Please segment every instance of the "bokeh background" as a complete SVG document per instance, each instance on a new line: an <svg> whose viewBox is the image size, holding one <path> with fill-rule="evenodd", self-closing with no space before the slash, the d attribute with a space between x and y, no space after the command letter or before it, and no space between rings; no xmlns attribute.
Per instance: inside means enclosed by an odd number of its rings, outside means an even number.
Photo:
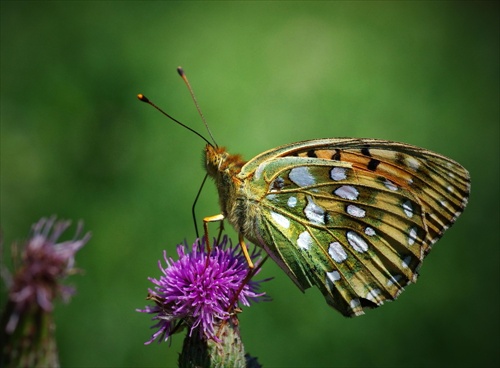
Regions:
<svg viewBox="0 0 500 368"><path fill-rule="evenodd" d="M79 289L69 305L59 304L56 313L58 342L63 366L175 366L183 338L179 335L169 344L142 345L151 335L149 316L134 311L144 306L150 276L160 276L156 263L165 248L172 255L178 242L195 240L190 209L204 174L201 163L202 140L135 99L142 92L182 122L205 134L200 118L175 68L182 64L190 79L203 111L219 144L250 158L263 151L289 142L322 137L371 137L412 143L452 157L472 172L472 194L467 210L426 259L418 284L411 287L396 301L356 319L346 319L327 306L317 289L302 294L276 265L268 261L261 277L275 276L265 289L275 301L256 305L241 314L241 328L246 349L267 367L420 366L499 366L499 29L498 2L13 2L1 1L1 225L5 245L25 237L38 218L56 213L60 218L83 219L94 237L76 258L85 273L68 280ZM200 217L219 213L215 190L211 184L206 186L196 211Z"/></svg>

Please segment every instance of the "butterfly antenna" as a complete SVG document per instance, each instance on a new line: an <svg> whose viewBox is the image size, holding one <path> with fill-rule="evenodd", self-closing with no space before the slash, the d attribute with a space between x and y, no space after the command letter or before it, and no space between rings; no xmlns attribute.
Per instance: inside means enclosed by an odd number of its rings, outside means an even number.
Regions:
<svg viewBox="0 0 500 368"><path fill-rule="evenodd" d="M179 74L185 83L190 93L197 110L207 130L209 135L216 147L217 147L217 144L211 132L204 116L200 108L193 90L186 75L183 70L180 66L177 69L178 74Z"/></svg>
<svg viewBox="0 0 500 368"><path fill-rule="evenodd" d="M213 144L206 139L206 138L196 131L173 117L164 111L142 94L138 94L137 96L140 101L147 103L167 117L178 124L192 132L204 140L207 144L211 145Z"/></svg>

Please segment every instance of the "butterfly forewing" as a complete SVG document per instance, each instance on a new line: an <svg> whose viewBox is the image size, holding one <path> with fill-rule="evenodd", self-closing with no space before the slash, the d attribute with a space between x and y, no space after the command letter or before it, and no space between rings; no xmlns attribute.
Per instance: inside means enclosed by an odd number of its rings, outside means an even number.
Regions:
<svg viewBox="0 0 500 368"><path fill-rule="evenodd" d="M259 155L245 164L239 173L221 174L233 176L235 203L244 202L244 211L226 208L229 221L250 240L265 248L268 253L301 289L317 285L329 304L347 316L362 314L364 308L375 307L395 298L407 284L416 280L421 262L431 246L456 219L466 205L470 187L468 173L462 166L443 156L409 145L387 141L364 139L323 139L296 143L276 148Z"/></svg>

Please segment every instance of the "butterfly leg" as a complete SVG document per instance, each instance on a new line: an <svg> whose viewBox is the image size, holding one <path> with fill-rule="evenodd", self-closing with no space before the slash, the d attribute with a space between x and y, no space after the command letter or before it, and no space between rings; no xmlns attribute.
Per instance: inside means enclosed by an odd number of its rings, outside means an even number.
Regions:
<svg viewBox="0 0 500 368"><path fill-rule="evenodd" d="M237 291L231 300L228 307L227 312L231 314L237 313L241 311L237 306L237 302L240 294L245 286L259 270L268 258L267 256L257 264L257 266L254 265L249 256L248 251L243 239L243 235L241 234L239 235L240 239L239 242L249 266L248 272ZM226 322L227 321L223 321L219 327L218 331L216 336L219 337L222 330Z"/></svg>
<svg viewBox="0 0 500 368"><path fill-rule="evenodd" d="M217 244L220 244L220 242L224 228L224 223L222 220L220 223L219 231L217 239Z"/></svg>
<svg viewBox="0 0 500 368"><path fill-rule="evenodd" d="M244 241L244 237L240 232L239 237L239 244L241 248L248 265L248 269L247 274L243 280L241 284L230 303L228 313L236 306L239 296L245 285L250 281L254 274L256 270L254 265L248 252L248 249ZM259 266L260 269L260 263Z"/></svg>
<svg viewBox="0 0 500 368"><path fill-rule="evenodd" d="M224 215L220 214L212 216L206 217L203 220L205 242L207 249L207 250L209 254L211 250L209 242L208 229L208 223L213 222L222 222L224 219Z"/></svg>
<svg viewBox="0 0 500 368"><path fill-rule="evenodd" d="M244 287L250 280L253 276L255 269L255 267L248 252L247 246L245 244L243 235L240 232L239 237L239 243L248 265L248 271L240 286L230 302L228 312L230 312L236 304L239 297L239 295ZM260 264L259 267L260 269Z"/></svg>
<svg viewBox="0 0 500 368"><path fill-rule="evenodd" d="M267 256L255 266L252 261L245 243L243 235L240 232L239 237L239 243L248 264L249 269L239 288L235 294L230 304L230 309L235 305L239 297L239 295L244 287L259 270L268 258Z"/></svg>
<svg viewBox="0 0 500 368"><path fill-rule="evenodd" d="M254 269L254 265L248 252L248 249L245 243L243 234L240 233L239 236L239 244L241 248L249 267L250 271Z"/></svg>

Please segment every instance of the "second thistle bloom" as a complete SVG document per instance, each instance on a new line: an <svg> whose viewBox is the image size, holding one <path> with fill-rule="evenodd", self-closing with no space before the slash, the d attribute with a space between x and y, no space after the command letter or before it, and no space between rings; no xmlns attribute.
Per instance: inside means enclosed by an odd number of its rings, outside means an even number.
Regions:
<svg viewBox="0 0 500 368"><path fill-rule="evenodd" d="M210 253L205 251L204 241L195 243L189 252L186 244L177 246L179 260L175 261L164 253L165 267L160 261L158 265L163 274L159 279L149 278L155 285L154 289L149 289L149 298L155 302L156 306L148 306L139 312L154 314L153 320L158 322L153 328L158 328L146 345L158 338L167 340L170 335L176 332L179 323L189 327L191 335L196 328L207 338L216 339L216 326L230 317L229 310L234 297L239 291L238 302L248 307L251 301L266 300L265 293L258 293L258 289L262 281L250 281L241 287L249 271L248 265L239 246L234 247L225 235L220 243L216 243ZM254 250L251 255L252 261L259 263L260 253Z"/></svg>
<svg viewBox="0 0 500 368"><path fill-rule="evenodd" d="M52 312L55 298L59 296L66 302L74 292L73 288L62 283L65 278L78 271L74 268L75 254L90 240L90 232L80 238L83 227L82 223L79 224L74 238L66 241L58 241L61 236L70 225L71 221L56 221L55 217L50 218L43 218L33 225L31 237L23 247L15 247L16 251L21 253L21 259L15 259L18 267L14 275L12 283L9 287L9 300L14 306L14 312L11 316L6 328L6 333L11 333L15 330L17 322L21 314L33 307L38 308L46 312Z"/></svg>
<svg viewBox="0 0 500 368"><path fill-rule="evenodd" d="M11 367L59 367L59 361L55 336L55 324L53 320L53 312L55 300L60 297L67 302L74 292L73 288L63 283L66 278L79 271L74 267L76 253L87 243L90 237L89 232L81 237L82 223L79 224L75 235L72 240L61 241L60 238L70 225L70 221L56 221L56 217L43 218L33 225L31 237L24 243L13 245L11 254L14 267L13 276L9 273L4 265L0 264L3 277L8 289L7 302L3 310L2 323L0 327L0 339L2 347L0 358L0 366Z"/></svg>

